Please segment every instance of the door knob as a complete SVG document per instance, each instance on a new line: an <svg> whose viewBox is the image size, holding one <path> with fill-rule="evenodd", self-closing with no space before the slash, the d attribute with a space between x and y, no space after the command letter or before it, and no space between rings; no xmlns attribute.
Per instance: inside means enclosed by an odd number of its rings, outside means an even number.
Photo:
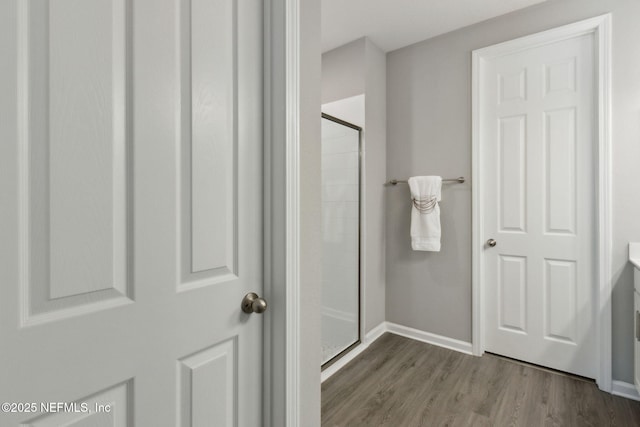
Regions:
<svg viewBox="0 0 640 427"><path fill-rule="evenodd" d="M248 313L256 313L260 314L266 311L267 307L267 303L266 300L260 297L255 293L252 292L245 295L242 301L241 306L243 312Z"/></svg>
<svg viewBox="0 0 640 427"><path fill-rule="evenodd" d="M497 241L493 239L488 239L487 241L487 245L490 247L495 247L497 245Z"/></svg>

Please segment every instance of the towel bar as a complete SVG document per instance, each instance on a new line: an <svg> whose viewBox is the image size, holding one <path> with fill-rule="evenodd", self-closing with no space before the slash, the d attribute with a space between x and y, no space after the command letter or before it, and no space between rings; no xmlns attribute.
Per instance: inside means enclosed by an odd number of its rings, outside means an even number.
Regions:
<svg viewBox="0 0 640 427"><path fill-rule="evenodd" d="M461 176L462 177L455 178L445 179L441 180L444 182L463 183L465 182L465 178ZM400 180L392 179L385 184L390 185L388 184L396 186L398 183L406 183L409 181L405 180Z"/></svg>

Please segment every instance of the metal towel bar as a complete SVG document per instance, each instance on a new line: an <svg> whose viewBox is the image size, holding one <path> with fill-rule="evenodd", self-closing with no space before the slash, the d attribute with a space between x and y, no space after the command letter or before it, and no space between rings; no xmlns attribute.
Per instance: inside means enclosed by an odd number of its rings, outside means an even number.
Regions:
<svg viewBox="0 0 640 427"><path fill-rule="evenodd" d="M446 182L459 183L463 183L465 182L465 178L461 176L461 177L456 178L444 179L441 181ZM385 184L392 185L396 185L399 183L406 183L409 181L405 180L399 180L393 179L389 181Z"/></svg>

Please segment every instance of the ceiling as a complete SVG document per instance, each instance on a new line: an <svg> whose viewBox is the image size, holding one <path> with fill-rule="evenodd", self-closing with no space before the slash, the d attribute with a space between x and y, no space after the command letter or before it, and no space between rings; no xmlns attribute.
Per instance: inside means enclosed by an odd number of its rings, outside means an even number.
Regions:
<svg viewBox="0 0 640 427"><path fill-rule="evenodd" d="M441 34L542 2L547 0L322 0L322 51L325 52L362 37L367 36L385 52L391 51Z"/></svg>

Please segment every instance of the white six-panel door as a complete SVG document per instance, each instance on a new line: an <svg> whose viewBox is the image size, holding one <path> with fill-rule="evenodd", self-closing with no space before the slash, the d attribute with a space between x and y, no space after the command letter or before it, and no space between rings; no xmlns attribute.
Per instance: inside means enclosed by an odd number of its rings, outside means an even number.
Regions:
<svg viewBox="0 0 640 427"><path fill-rule="evenodd" d="M484 246L482 276L485 350L541 365L593 378L597 375L597 356L594 311L596 269L594 265L597 182L595 178L595 105L594 46L593 33L485 60L481 85L480 121L483 161L479 172L486 192L483 201L483 236L497 240L496 247Z"/></svg>
<svg viewBox="0 0 640 427"><path fill-rule="evenodd" d="M225 0L7 0L0 3L0 249L0 401L17 403L15 412L0 412L0 426L260 426L262 411L262 317L241 312L240 303L246 292L262 293L262 109L262 2ZM89 411L42 411L41 402L86 403ZM95 403L109 406L111 411L95 412Z"/></svg>

